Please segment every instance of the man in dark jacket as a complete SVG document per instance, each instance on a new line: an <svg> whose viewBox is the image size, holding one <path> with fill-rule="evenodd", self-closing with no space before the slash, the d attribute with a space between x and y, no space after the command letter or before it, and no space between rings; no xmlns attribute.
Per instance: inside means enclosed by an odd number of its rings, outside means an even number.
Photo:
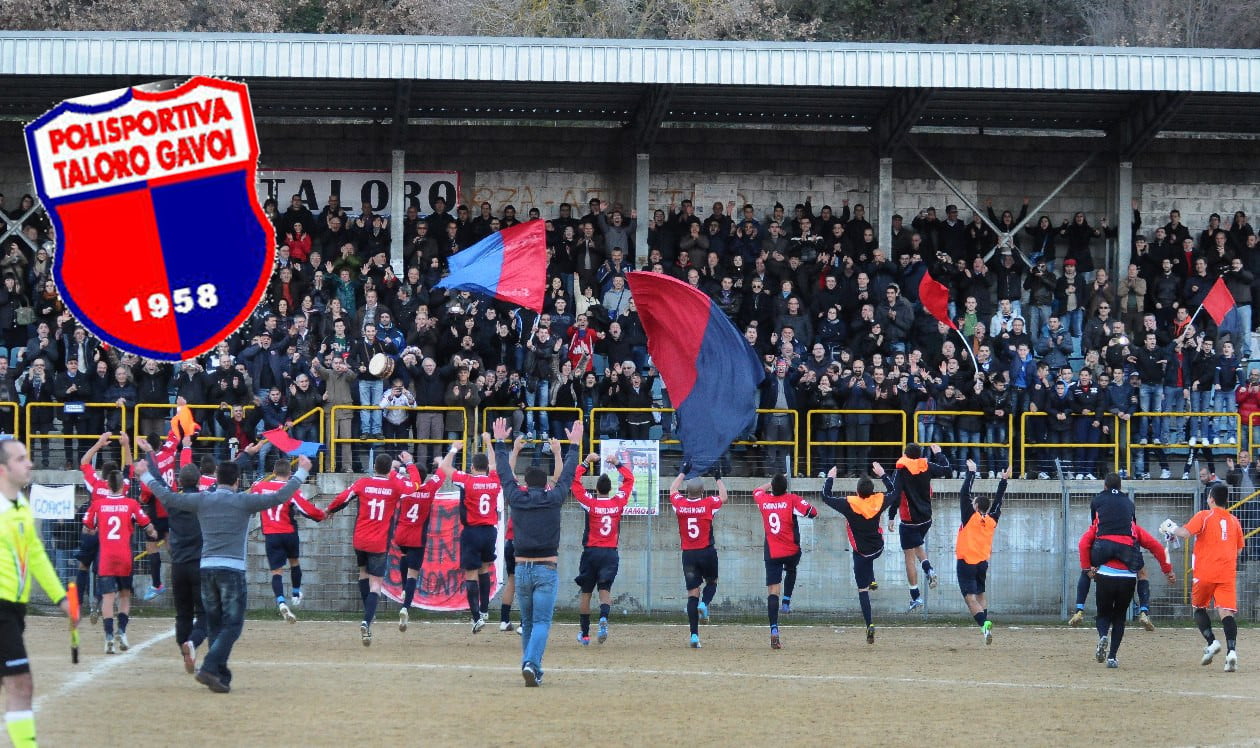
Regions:
<svg viewBox="0 0 1260 748"><path fill-rule="evenodd" d="M906 445L903 455L897 462L895 474L890 478L879 463L873 463L872 471L875 476L882 478L888 490L889 532L894 528L896 514L900 517L899 537L905 560L910 596L909 612L923 607L918 586L918 566L921 566L928 579L929 589L936 589L938 577L926 553L925 542L932 523L932 478L943 478L950 474L949 462L938 444L930 445L931 456L924 459L921 445L912 443Z"/></svg>
<svg viewBox="0 0 1260 748"><path fill-rule="evenodd" d="M516 571L516 594L521 610L522 673L526 686L540 686L543 676L542 661L548 638L556 599L558 578L557 566L561 524L561 508L573 480L582 443L583 425L579 419L566 434L572 444L555 488L546 489L548 477L543 468L529 467L525 474L526 488L519 486L514 474L506 441L512 432L506 419L498 417L493 424L495 441L496 467L504 498L512 512ZM557 438L551 445L554 453L559 453L561 446Z"/></svg>

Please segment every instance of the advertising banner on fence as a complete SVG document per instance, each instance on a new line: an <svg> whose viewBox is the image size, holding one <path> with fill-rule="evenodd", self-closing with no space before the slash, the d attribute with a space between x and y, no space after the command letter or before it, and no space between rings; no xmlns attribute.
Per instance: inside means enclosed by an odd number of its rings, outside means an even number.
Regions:
<svg viewBox="0 0 1260 748"><path fill-rule="evenodd" d="M600 442L601 461L615 455L622 464L631 465L635 480L634 490L624 511L624 515L658 515L660 485L659 442L655 440L629 440L607 439ZM604 472L611 478L614 487L618 485L619 477L616 471L605 462L600 462Z"/></svg>
<svg viewBox="0 0 1260 748"><path fill-rule="evenodd" d="M442 492L435 497L428 524L423 557L412 607L441 611L467 611L468 605L464 587L465 575L460 565L459 553L462 525L460 521L460 498L457 492ZM387 570L381 591L390 599L399 603L403 601L405 572L402 568L400 549L391 541ZM503 498L499 495L500 519L496 551L496 561L491 570L491 598L500 590L504 576L503 549L504 545Z"/></svg>
<svg viewBox="0 0 1260 748"><path fill-rule="evenodd" d="M256 188L259 200L264 203L269 198L276 199L281 213L289 206L292 196L297 194L305 206L315 214L327 204L330 194L337 196L343 209L351 216L360 215L364 203L370 205L373 212L388 215L391 210L392 177L390 172L355 171L295 170L259 170ZM435 172L407 171L404 177L404 205L417 209L422 216L431 213L439 196L445 201L447 210L453 217L460 196L459 172Z"/></svg>

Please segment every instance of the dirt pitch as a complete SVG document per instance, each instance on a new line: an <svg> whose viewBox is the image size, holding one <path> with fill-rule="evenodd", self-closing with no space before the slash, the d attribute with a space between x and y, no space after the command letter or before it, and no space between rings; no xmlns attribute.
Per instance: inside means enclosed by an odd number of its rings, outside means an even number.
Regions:
<svg viewBox="0 0 1260 748"><path fill-rule="evenodd" d="M1243 630L1241 673L1224 674L1221 658L1209 668L1198 665L1202 641L1192 629L1130 630L1120 654L1121 670L1108 670L1094 661L1094 632L1051 627L997 627L993 646L985 647L977 628L882 626L872 647L857 627L784 626L784 650L771 651L765 627L713 624L702 627L703 649L685 648L686 626L658 624L614 625L608 643L582 648L575 641L576 625L553 627L543 687L526 690L519 672L519 638L490 627L474 637L463 623L414 622L404 635L392 617L377 622L372 647L361 646L356 623L249 621L233 655L233 693L214 695L184 673L167 620L133 618L130 653L103 656L99 628L84 631L81 663L71 666L64 620L30 618L26 636L36 676L36 713L41 744L55 746L145 744L168 745L434 745L715 744L896 745L1131 745L1260 744L1260 644L1249 657L1247 644L1256 630Z"/></svg>

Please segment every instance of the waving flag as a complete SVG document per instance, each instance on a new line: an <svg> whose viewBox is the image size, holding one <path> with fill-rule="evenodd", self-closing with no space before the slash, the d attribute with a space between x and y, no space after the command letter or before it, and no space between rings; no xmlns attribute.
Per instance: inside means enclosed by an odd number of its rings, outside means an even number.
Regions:
<svg viewBox="0 0 1260 748"><path fill-rule="evenodd" d="M283 428L276 428L262 433L262 437L289 456L305 456L311 458L315 458L323 447L322 443L300 441L291 437Z"/></svg>
<svg viewBox="0 0 1260 748"><path fill-rule="evenodd" d="M953 329L957 329L955 322L950 317L948 311L949 290L929 274L925 273L920 281L919 292L919 299L922 306L937 320Z"/></svg>
<svg viewBox="0 0 1260 748"><path fill-rule="evenodd" d="M539 219L513 226L488 236L475 244L451 256L448 260L449 274L438 283L437 287L472 291L522 306L541 314L546 281L546 268L547 264L545 223Z"/></svg>
<svg viewBox="0 0 1260 748"><path fill-rule="evenodd" d="M679 433L685 456L692 464L692 475L703 474L729 447L731 442L755 424L758 388L764 377L764 369L749 344L708 296L687 284L666 275L647 272L634 272L627 275L633 297L646 333L649 351L663 379L679 417Z"/></svg>
<svg viewBox="0 0 1260 748"><path fill-rule="evenodd" d="M1222 277L1218 277L1200 308L1206 310L1211 317L1218 326L1223 323L1229 311L1235 309L1235 300Z"/></svg>

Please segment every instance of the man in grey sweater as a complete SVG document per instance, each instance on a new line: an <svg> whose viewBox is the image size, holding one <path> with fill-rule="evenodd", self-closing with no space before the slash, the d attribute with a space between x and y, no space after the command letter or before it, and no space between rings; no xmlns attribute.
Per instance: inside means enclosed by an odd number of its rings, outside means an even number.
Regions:
<svg viewBox="0 0 1260 748"><path fill-rule="evenodd" d="M200 564L202 593L210 647L196 675L196 680L218 694L230 692L231 673L227 666L231 651L242 630L246 603L246 538L251 518L257 512L285 503L294 495L309 474L312 461L301 456L298 469L281 489L273 493L252 494L237 491L241 473L240 465L232 462L220 464L216 472L217 485L214 490L203 493L175 493L149 473L146 461L136 463L135 472L164 506L173 509L195 512L200 524L203 546Z"/></svg>

